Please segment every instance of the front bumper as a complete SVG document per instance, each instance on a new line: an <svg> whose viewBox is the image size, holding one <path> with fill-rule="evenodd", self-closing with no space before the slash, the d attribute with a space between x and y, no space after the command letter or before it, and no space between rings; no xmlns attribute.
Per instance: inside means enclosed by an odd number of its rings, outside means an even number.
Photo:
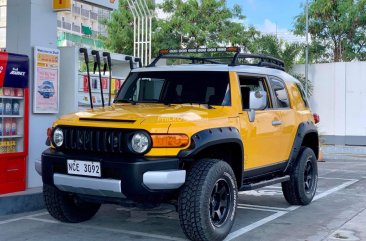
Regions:
<svg viewBox="0 0 366 241"><path fill-rule="evenodd" d="M63 191L105 197L131 198L144 196L148 196L171 192L177 189L184 184L186 174L185 170L180 170L180 162L178 158L155 158L130 156L121 154L117 155L107 154L64 153L53 149L48 149L42 153L42 161L35 164L37 172L41 172L43 183L53 185ZM101 163L101 170L102 176L99 178L71 175L67 174L67 159L90 161L97 161Z"/></svg>

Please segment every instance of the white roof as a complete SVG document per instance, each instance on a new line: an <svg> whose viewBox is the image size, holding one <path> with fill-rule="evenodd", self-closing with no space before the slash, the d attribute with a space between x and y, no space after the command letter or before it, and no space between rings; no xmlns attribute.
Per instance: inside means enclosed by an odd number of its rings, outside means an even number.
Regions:
<svg viewBox="0 0 366 241"><path fill-rule="evenodd" d="M151 67L146 67L133 69L132 72L136 72L167 71L221 71L231 71L235 72L251 74L270 75L275 76L287 82L294 82L298 83L299 81L292 76L287 73L283 71L271 68L245 65L234 66L230 66L223 64L184 64L180 65L171 65Z"/></svg>

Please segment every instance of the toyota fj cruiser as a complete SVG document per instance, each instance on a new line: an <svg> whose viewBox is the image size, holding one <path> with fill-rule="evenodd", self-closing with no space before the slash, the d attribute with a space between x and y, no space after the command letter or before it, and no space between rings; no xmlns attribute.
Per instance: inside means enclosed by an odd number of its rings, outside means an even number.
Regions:
<svg viewBox="0 0 366 241"><path fill-rule="evenodd" d="M54 123L49 133L50 148L44 151L38 169L42 176L45 206L53 217L64 222L81 222L92 218L103 203L158 205L164 201L176 204L182 229L190 240L222 240L228 235L235 219L238 191L250 190L282 182L282 191L287 202L294 205L306 205L311 202L316 192L318 176L317 161L319 146L317 129L305 94L299 81L285 72L283 62L272 57L240 53L240 48L161 50L159 56L148 66L132 70L117 95L112 106L65 115ZM158 59L181 59L191 63L169 66L156 66ZM231 52L234 57L201 57L211 52ZM198 53L198 57L191 56Z"/></svg>

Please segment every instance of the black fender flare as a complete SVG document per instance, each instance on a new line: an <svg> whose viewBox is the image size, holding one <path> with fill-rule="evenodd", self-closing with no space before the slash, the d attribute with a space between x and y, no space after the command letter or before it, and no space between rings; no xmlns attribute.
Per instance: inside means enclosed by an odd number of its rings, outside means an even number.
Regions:
<svg viewBox="0 0 366 241"><path fill-rule="evenodd" d="M299 124L297 131L292 148L288 161L287 165L284 171L285 172L286 172L291 169L292 166L295 162L301 148L301 145L303 141L305 136L310 133L316 133L318 136L318 131L316 126L315 125L312 121L307 121ZM318 156L317 152L316 154L315 152L316 156Z"/></svg>
<svg viewBox="0 0 366 241"><path fill-rule="evenodd" d="M244 155L244 147L239 130L235 127L223 127L217 128L206 129L198 132L191 136L191 143L189 148L181 151L178 154L178 158L184 160L184 159L188 160L192 158L196 155L201 151L209 147L221 144L225 144L234 143L239 145L241 150L241 154L240 163L235 163L235 166L239 166L241 170L232 170L237 174L237 178L240 177L240 180L236 180L240 183L242 182L243 165Z"/></svg>

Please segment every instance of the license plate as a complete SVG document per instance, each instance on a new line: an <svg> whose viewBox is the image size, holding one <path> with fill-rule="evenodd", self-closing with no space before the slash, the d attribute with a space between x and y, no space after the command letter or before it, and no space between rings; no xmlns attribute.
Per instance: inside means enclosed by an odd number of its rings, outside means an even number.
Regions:
<svg viewBox="0 0 366 241"><path fill-rule="evenodd" d="M73 174L87 176L101 177L101 173L100 162L83 161L77 160L67 160L67 168L68 174Z"/></svg>

